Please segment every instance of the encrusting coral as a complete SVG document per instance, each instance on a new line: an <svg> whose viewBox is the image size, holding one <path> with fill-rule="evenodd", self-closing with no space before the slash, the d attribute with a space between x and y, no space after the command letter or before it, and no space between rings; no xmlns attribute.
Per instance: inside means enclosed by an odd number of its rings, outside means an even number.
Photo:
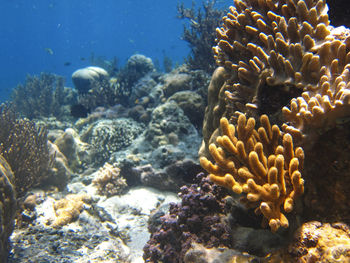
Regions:
<svg viewBox="0 0 350 263"><path fill-rule="evenodd" d="M258 206L255 212L263 215L273 232L277 231L280 226L285 228L289 226L288 220L282 211L287 213L292 211L295 200L304 192L304 181L301 177L301 172L303 165L304 157L304 153L301 147L294 148L292 136L287 133L283 135L277 125L271 126L269 119L266 115L262 115L260 119L261 128L255 129L255 118L250 118L247 120L244 114L240 114L236 126L230 124L225 117L220 120L222 135L217 137L218 148L214 143L209 146L209 150L215 162L215 165L205 157L200 158L201 166L210 173L210 179L215 183L233 191L238 194L247 193L242 201L250 207ZM279 143L282 139L282 145Z"/></svg>
<svg viewBox="0 0 350 263"><path fill-rule="evenodd" d="M86 203L90 202L91 198L91 197L85 194L70 194L72 195L67 195L64 199L58 200L54 205L55 212L57 217L56 218L51 225L51 226L55 228L59 228L67 224L72 222L78 218L84 207L84 203Z"/></svg>

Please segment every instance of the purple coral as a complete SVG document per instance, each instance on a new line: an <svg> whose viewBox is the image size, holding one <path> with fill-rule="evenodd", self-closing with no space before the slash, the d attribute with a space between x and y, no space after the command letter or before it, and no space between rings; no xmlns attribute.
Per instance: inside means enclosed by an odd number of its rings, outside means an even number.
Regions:
<svg viewBox="0 0 350 263"><path fill-rule="evenodd" d="M198 183L187 186L183 186L179 195L182 199L181 203L177 204L171 204L168 214L161 217L161 222L157 229L152 234L150 239L144 247L144 258L146 262L162 262L177 263L181 262L184 255L189 248L192 242L200 243L209 248L214 247L223 246L230 247L232 243L231 229L228 223L223 220L225 213L225 202L224 197L228 194L227 190L212 184L206 176L202 173L197 176Z"/></svg>

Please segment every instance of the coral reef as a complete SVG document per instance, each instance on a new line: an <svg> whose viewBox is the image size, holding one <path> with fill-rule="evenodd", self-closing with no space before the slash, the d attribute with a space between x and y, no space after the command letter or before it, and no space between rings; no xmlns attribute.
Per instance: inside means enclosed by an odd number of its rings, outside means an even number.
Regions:
<svg viewBox="0 0 350 263"><path fill-rule="evenodd" d="M84 68L73 71L72 78L73 83L79 94L85 94L90 92L98 86L100 84L97 82L101 82L104 80L108 79L109 77L108 73L103 68L92 66Z"/></svg>
<svg viewBox="0 0 350 263"><path fill-rule="evenodd" d="M207 94L206 87L209 82L210 77L207 73L202 70L191 70L186 64L176 68L169 73L163 75L159 78L164 83L161 87L165 97L168 98L177 92L184 91L195 91L204 98Z"/></svg>
<svg viewBox="0 0 350 263"><path fill-rule="evenodd" d="M350 262L350 258L349 254L350 248L350 241L349 236L350 232L349 228L346 224L340 223L328 224L330 223L323 223L316 221L311 221L313 222L304 223L295 233L290 245L285 249L272 253L271 256L267 257L266 262L327 262L331 263L342 262Z"/></svg>
<svg viewBox="0 0 350 263"><path fill-rule="evenodd" d="M81 166L83 161L79 160L84 158L80 158L82 154L81 153L85 147L84 143L80 141L78 133L73 129L71 128L67 128L63 133L54 140L54 144L56 144L60 151L67 159L69 168L73 170L73 171L77 171Z"/></svg>
<svg viewBox="0 0 350 263"><path fill-rule="evenodd" d="M111 80L107 71L99 67L92 66L76 70L72 75L72 80L75 86L78 91L78 105L82 105L88 112L100 106L114 106L118 101L118 83L114 82L112 77Z"/></svg>
<svg viewBox="0 0 350 263"><path fill-rule="evenodd" d="M115 120L103 120L97 121L92 124L85 129L82 133L81 137L82 141L90 144L93 148L94 164L102 164L108 160L110 156L113 152L119 151L130 145L134 139L138 137L143 130L142 124L140 124L130 119L124 118L120 118Z"/></svg>
<svg viewBox="0 0 350 263"><path fill-rule="evenodd" d="M215 68L215 62L213 58L211 50L213 45L215 44L215 29L220 25L221 17L223 17L226 12L215 8L215 0L204 2L202 7L204 12L204 14L201 9L195 10L194 1L191 8L185 8L183 3L179 4L177 8L178 10L178 19L187 19L191 22L189 26L184 26L184 29L182 37L190 46L191 52L187 59L187 63L191 69L195 70L200 69L208 73L212 73Z"/></svg>
<svg viewBox="0 0 350 263"><path fill-rule="evenodd" d="M283 116L289 122L283 127L286 131L300 137L313 133L320 125L331 126L339 119L348 114L348 89L346 85L348 77L347 65L349 61L347 38L349 35L346 30L334 28L329 25L325 1L280 1L275 3L270 1L235 1L235 5L225 17L223 26L217 29L217 45L214 49L217 64L225 68L228 74L224 89L218 90L217 96L220 104L225 104L226 108L217 113L222 115L215 118L215 122L209 126L219 127L218 119L223 116L229 117L236 111L246 112L256 117L264 113L273 115L277 122L282 123ZM279 112L284 106L283 115Z"/></svg>
<svg viewBox="0 0 350 263"><path fill-rule="evenodd" d="M11 168L4 158L0 155L0 209L0 254L1 262L7 263L8 254L10 247L9 242L9 238L14 228L14 220L17 206L16 193L14 183L14 175L12 172Z"/></svg>
<svg viewBox="0 0 350 263"><path fill-rule="evenodd" d="M0 124L1 128L0 133L0 154L4 157L11 167L15 177L14 182L18 196L22 196L31 187L39 184L48 173L49 163L49 158L47 142L47 132L45 128L36 126L34 122L27 119L16 119L15 113L7 106L3 104L0 107Z"/></svg>
<svg viewBox="0 0 350 263"><path fill-rule="evenodd" d="M214 263L218 262L223 263L240 263L255 262L259 262L259 258L248 254L243 254L235 250L229 249L218 248L214 248L206 249L202 244L193 243L190 249L186 253L183 260L184 263L203 263L201 262L210 263Z"/></svg>
<svg viewBox="0 0 350 263"><path fill-rule="evenodd" d="M55 228L59 228L63 226L72 222L78 218L84 207L84 203L89 203L91 199L91 197L85 194L75 195L77 194L70 194L72 195L68 195L63 199L59 200L55 202L54 207L56 215L56 219L52 222L51 226Z"/></svg>
<svg viewBox="0 0 350 263"><path fill-rule="evenodd" d="M108 197L110 197L114 195L120 195L124 193L127 189L128 186L125 179L120 175L120 169L114 164L112 165L108 163L105 163L98 171L95 176L95 177L92 182L97 188L98 192L100 195L104 195Z"/></svg>
<svg viewBox="0 0 350 263"><path fill-rule="evenodd" d="M169 213L160 218L161 224L150 229L151 233L151 237L144 248L144 258L146 262L174 262L172 263L182 262L182 258L190 247L192 242L199 242L208 247L214 247L223 246L230 247L232 243L230 226L225 220L225 206L224 197L228 194L225 189L219 188L211 183L201 174L197 176L198 184L194 184L190 186L182 186L180 196L182 200L180 204L171 204Z"/></svg>
<svg viewBox="0 0 350 263"><path fill-rule="evenodd" d="M54 186L58 188L59 189L63 190L67 184L73 173L69 166L68 161L66 157L55 144L48 141L48 145L50 161L50 165L48 173L48 174L49 175L42 179L42 184L48 186Z"/></svg>
<svg viewBox="0 0 350 263"><path fill-rule="evenodd" d="M148 126L146 133L146 139L150 142L153 147L157 147L161 145L169 144L173 141L172 136L175 136L179 139L184 139L188 137L194 137L197 133L195 129L191 124L189 120L184 114L181 108L173 101L170 101L160 105L153 110L151 120Z"/></svg>
<svg viewBox="0 0 350 263"><path fill-rule="evenodd" d="M128 177L132 176L133 180L138 179L142 185L152 187L158 189L177 192L181 187L187 183L192 183L195 175L202 171L202 168L198 164L192 160L188 159L184 159L183 153L181 153L181 156L174 160L171 156L167 156L167 163L159 166L155 163L153 166L149 164L141 166L138 166L132 169L132 172L128 173ZM162 146L161 149L165 149ZM123 172L126 173L125 169ZM168 148L169 146L165 147Z"/></svg>
<svg viewBox="0 0 350 263"><path fill-rule="evenodd" d="M224 94L225 86L226 88L225 82L228 77L227 72L223 67L218 67L214 72L210 81L208 88L208 104L205 110L202 132L203 137L202 144L198 152L199 156L210 156L208 149L209 144L215 141L215 139L218 133L218 128L220 123L220 119L224 114L226 110L226 106Z"/></svg>
<svg viewBox="0 0 350 263"><path fill-rule="evenodd" d="M40 76L27 76L26 80L24 85L19 85L12 90L11 99L16 111L17 111L22 115L30 119L42 117L48 117L53 116L57 118L61 118L68 114L68 106L76 102L76 95L72 89L64 87L64 78L57 75L46 73L41 73Z"/></svg>
<svg viewBox="0 0 350 263"><path fill-rule="evenodd" d="M243 200L250 207L258 206L255 213L262 214L273 232L277 231L279 227L289 227L288 220L282 211L289 213L292 211L295 201L304 191L304 181L301 177L301 172L304 160L304 153L301 147L294 148L292 136L289 134L283 134L283 140L281 132L277 125L271 125L267 116L263 114L260 119L260 128L256 130L254 117L246 120L246 116L240 113L236 127L228 122L226 118L220 120L222 135L217 137L217 142L221 147L217 147L214 143L209 146L209 150L216 164L211 163L207 158L203 157L200 160L201 166L210 173L210 179L214 182L238 194L247 193ZM283 146L279 143L282 139Z"/></svg>
<svg viewBox="0 0 350 263"><path fill-rule="evenodd" d="M170 97L169 97L168 101L175 101L180 108L184 111L184 113L195 127L201 127L203 120L203 113L205 108L205 104L203 99L200 95L195 92L191 91L179 91L174 94Z"/></svg>
<svg viewBox="0 0 350 263"><path fill-rule="evenodd" d="M143 77L150 73L155 72L155 68L151 59L143 55L137 54L132 56L128 59L127 63L124 68L123 68L118 72L117 77L119 86L118 87L118 93L119 103L125 106L130 103L129 98L132 92L132 88L135 83Z"/></svg>

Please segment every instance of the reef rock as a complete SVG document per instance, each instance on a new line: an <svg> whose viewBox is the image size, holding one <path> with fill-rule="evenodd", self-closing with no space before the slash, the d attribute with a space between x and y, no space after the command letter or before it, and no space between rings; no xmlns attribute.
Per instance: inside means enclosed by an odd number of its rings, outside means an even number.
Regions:
<svg viewBox="0 0 350 263"><path fill-rule="evenodd" d="M198 134L196 130L189 120L184 114L183 110L173 101L169 101L155 108L152 113L152 117L147 130L146 135L146 139L150 142L152 146L156 147L161 145L170 144L175 140L184 141L188 142L192 141L192 143L198 141Z"/></svg>
<svg viewBox="0 0 350 263"><path fill-rule="evenodd" d="M175 101L178 105L184 112L186 116L190 119L191 123L196 127L200 127L202 125L205 107L205 103L203 98L197 93L193 91L187 91L189 90L185 91L181 91L177 92L171 96L168 100L169 101Z"/></svg>

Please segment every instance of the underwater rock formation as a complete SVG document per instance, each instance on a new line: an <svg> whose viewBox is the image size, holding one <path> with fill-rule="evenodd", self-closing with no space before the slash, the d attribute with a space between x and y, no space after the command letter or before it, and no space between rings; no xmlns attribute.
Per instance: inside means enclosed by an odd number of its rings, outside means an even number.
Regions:
<svg viewBox="0 0 350 263"><path fill-rule="evenodd" d="M161 145L172 144L176 145L179 140L183 141L184 140L188 141L191 136L195 141L196 136L197 132L194 127L189 120L184 114L181 108L173 101L170 101L160 105L153 110L151 120L148 126L146 133L146 139L150 142L152 146L157 147Z"/></svg>
<svg viewBox="0 0 350 263"><path fill-rule="evenodd" d="M184 113L195 127L199 127L202 125L203 119L204 114L203 114L205 107L205 103L202 96L201 96L197 93L193 91L179 91L174 94L170 97L169 97L168 101L175 101L180 108L184 111Z"/></svg>
<svg viewBox="0 0 350 263"><path fill-rule="evenodd" d="M64 189L72 174L73 174L70 168L69 169L68 161L66 157L55 144L49 141L48 144L49 151L50 161L49 175L43 180L42 184L58 187L58 189Z"/></svg>
<svg viewBox="0 0 350 263"><path fill-rule="evenodd" d="M129 103L133 103L133 101L130 101L130 96L132 92L133 87L140 79L153 72L155 72L155 68L152 60L146 56L139 54L137 54L130 57L127 62L124 68L119 71L117 75L118 85L117 94L118 92L119 103L125 106L129 105Z"/></svg>

